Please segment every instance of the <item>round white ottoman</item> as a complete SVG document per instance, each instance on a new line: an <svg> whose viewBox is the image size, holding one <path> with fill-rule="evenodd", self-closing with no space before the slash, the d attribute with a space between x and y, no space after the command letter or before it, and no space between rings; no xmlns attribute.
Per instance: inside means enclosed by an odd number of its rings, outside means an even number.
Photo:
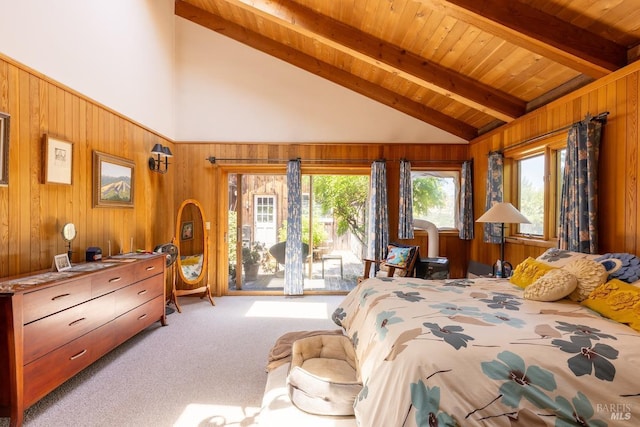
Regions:
<svg viewBox="0 0 640 427"><path fill-rule="evenodd" d="M318 335L297 340L293 343L291 367L287 379L287 383L290 400L300 409L311 414L342 416L354 414L353 405L356 398L362 387L354 348L348 337L337 335Z"/></svg>

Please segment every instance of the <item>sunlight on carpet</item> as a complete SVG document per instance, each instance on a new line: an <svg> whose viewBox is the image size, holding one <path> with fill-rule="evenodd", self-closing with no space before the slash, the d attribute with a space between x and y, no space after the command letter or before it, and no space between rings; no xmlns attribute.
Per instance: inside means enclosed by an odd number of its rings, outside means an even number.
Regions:
<svg viewBox="0 0 640 427"><path fill-rule="evenodd" d="M185 409L173 426L175 427L212 426L225 426L232 427L249 426L257 424L256 418L260 410L258 407L247 407L220 405L194 404L189 404Z"/></svg>
<svg viewBox="0 0 640 427"><path fill-rule="evenodd" d="M290 301L255 301L244 316L249 317L289 318L310 319L327 319L327 303L292 302Z"/></svg>

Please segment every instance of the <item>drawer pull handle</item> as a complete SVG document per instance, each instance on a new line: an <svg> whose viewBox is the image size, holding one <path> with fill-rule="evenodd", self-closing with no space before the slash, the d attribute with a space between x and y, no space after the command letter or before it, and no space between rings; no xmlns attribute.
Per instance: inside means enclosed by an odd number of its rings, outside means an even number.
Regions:
<svg viewBox="0 0 640 427"><path fill-rule="evenodd" d="M142 320L147 317L147 314L146 313L138 317L138 320Z"/></svg>
<svg viewBox="0 0 640 427"><path fill-rule="evenodd" d="M68 326L71 326L80 322L86 319L86 318L82 317L84 318L80 318L71 322Z"/></svg>
<svg viewBox="0 0 640 427"><path fill-rule="evenodd" d="M138 295L143 295L147 293L147 292L146 288L145 290L143 290L139 292L138 291Z"/></svg>
<svg viewBox="0 0 640 427"><path fill-rule="evenodd" d="M87 353L87 350L85 349L75 355L71 356L70 359L70 360L74 360L82 356Z"/></svg>
<svg viewBox="0 0 640 427"><path fill-rule="evenodd" d="M121 280L121 277L116 277L111 279L110 278L109 283L113 283L117 282Z"/></svg>
<svg viewBox="0 0 640 427"><path fill-rule="evenodd" d="M53 301L57 299L63 298L68 296L71 294L68 293L64 294L58 295L50 299Z"/></svg>
<svg viewBox="0 0 640 427"><path fill-rule="evenodd" d="M150 271L155 269L155 266L148 266L147 268L146 266L146 271Z"/></svg>

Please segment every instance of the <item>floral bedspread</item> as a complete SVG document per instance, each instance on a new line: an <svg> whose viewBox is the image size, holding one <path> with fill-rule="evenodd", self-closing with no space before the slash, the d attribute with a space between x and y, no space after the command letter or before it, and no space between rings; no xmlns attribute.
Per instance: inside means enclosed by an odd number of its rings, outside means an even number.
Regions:
<svg viewBox="0 0 640 427"><path fill-rule="evenodd" d="M535 426L640 426L640 334L627 326L601 317L588 309L568 300L550 303L524 300L521 290L504 279L467 279L428 281L411 278L374 278L363 282L349 294L333 313L333 320L344 329L356 347L363 387L354 404L356 417L360 426Z"/></svg>
<svg viewBox="0 0 640 427"><path fill-rule="evenodd" d="M189 280L195 280L199 277L202 270L203 264L203 254L198 254L196 255L182 257L181 263L182 273L185 278Z"/></svg>

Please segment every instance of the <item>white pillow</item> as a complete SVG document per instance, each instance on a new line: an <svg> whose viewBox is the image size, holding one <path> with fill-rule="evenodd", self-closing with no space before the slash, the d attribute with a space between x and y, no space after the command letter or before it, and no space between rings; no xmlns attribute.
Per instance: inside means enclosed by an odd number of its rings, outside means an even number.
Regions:
<svg viewBox="0 0 640 427"><path fill-rule="evenodd" d="M561 268L574 275L577 279L578 284L575 290L569 294L569 298L574 301L580 302L587 298L593 290L607 281L608 274L603 264L593 260L585 259L577 259Z"/></svg>
<svg viewBox="0 0 640 427"><path fill-rule="evenodd" d="M557 301L567 296L575 290L578 284L577 278L567 270L559 269L555 269L549 271L535 281L524 289L524 298L539 301Z"/></svg>

